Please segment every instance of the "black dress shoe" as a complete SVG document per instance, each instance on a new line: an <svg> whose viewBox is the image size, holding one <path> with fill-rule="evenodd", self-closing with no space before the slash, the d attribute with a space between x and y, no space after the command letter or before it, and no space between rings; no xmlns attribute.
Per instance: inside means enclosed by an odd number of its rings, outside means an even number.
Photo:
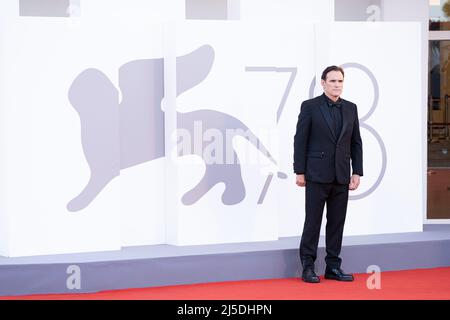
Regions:
<svg viewBox="0 0 450 320"><path fill-rule="evenodd" d="M304 268L302 275L302 279L304 282L311 283L319 283L320 281L320 279L316 274L313 269L309 268L305 269Z"/></svg>
<svg viewBox="0 0 450 320"><path fill-rule="evenodd" d="M325 275L325 279L331 279L341 281L354 281L354 278L352 274L348 274L344 273L342 269L338 268L326 268Z"/></svg>

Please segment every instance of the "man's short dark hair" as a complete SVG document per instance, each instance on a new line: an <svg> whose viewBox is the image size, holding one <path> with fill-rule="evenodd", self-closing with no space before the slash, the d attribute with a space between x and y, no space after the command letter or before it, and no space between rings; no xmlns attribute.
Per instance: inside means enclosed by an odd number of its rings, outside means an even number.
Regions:
<svg viewBox="0 0 450 320"><path fill-rule="evenodd" d="M322 80L326 81L326 77L329 72L333 71L337 71L341 72L344 77L344 72L343 68L342 68L338 66L332 65L333 66L328 66L323 72L321 78Z"/></svg>

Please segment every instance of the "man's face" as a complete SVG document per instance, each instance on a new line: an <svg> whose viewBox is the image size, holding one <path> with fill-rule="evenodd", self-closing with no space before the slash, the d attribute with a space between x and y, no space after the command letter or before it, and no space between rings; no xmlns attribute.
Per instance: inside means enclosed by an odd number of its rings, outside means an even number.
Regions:
<svg viewBox="0 0 450 320"><path fill-rule="evenodd" d="M329 71L326 76L326 80L321 80L321 83L323 87L324 91L327 96L337 98L341 95L343 88L343 84L344 78L341 72L337 71Z"/></svg>

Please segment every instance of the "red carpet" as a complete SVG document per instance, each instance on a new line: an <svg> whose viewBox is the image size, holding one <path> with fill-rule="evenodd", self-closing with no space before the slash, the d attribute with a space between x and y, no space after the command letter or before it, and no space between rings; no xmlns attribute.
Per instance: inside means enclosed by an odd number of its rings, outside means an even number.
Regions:
<svg viewBox="0 0 450 320"><path fill-rule="evenodd" d="M326 300L335 299L354 300L360 299L369 300L390 299L413 300L450 300L450 267L445 268L423 269L385 272L381 272L381 289L368 289L366 284L369 274L355 274L355 282L345 283L321 278L321 284L307 284L296 278L242 281L159 287L110 291L88 294L37 295L13 297L0 297L0 299L32 299L36 300L43 299L48 300L99 299L181 300L301 300L322 299Z"/></svg>

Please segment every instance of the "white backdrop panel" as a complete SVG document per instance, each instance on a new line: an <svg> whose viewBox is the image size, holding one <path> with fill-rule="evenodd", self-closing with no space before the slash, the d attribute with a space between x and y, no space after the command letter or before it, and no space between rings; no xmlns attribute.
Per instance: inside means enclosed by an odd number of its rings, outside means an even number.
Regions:
<svg viewBox="0 0 450 320"><path fill-rule="evenodd" d="M176 39L177 56L184 55L206 44L210 45L214 53L211 70L203 81L193 88L180 95L177 100L177 109L180 113L188 114L193 111L211 110L214 118L216 112L226 113L227 117L220 120L233 126L236 119L253 132L273 156L277 164L275 165L258 149L242 137L236 137L232 143L241 163L240 169L245 192L239 193L239 184L233 184L233 178L228 188L235 191L236 204L225 204L220 200L227 184L218 183L193 204L187 205L180 201L186 191L194 187L203 176L207 166L202 163L193 164L196 155L178 159L179 185L180 195L176 198L179 203L177 221L170 224L178 227L178 239L172 241L181 244L271 240L278 238L278 216L280 204L278 195L281 184L290 178L292 183L292 159L286 160L278 151L280 125L277 121L277 111L284 120L286 110L296 106L302 94L297 88L300 81L305 81L305 74L312 74L312 69L307 64L299 64L311 59L313 42L313 25L299 25L295 23L280 23L273 25L258 23L230 22L190 22L178 27ZM288 162L280 180L278 164ZM201 64L197 64L194 69L202 69ZM208 116L203 121L214 121Z"/></svg>
<svg viewBox="0 0 450 320"><path fill-rule="evenodd" d="M134 5L120 1L81 1L81 15L72 18L44 17L18 17L18 2L0 3L2 18L0 62L2 73L0 83L1 96L2 132L2 197L8 200L1 203L1 223L8 226L0 254L14 256L109 250L117 250L122 246L164 243L164 204L160 194L163 177L164 160L156 160L129 167L105 186L92 201L69 211L66 206L87 185L91 172L88 161L89 153L81 138L89 135L90 148L97 151L97 158L102 158L96 169L115 168L119 165L119 124L122 118L117 103L121 103L123 98L119 85L119 70L126 63L138 60L162 59L162 22L168 19L165 1L132 1ZM69 99L69 91L75 80L88 68L91 76L82 89L90 90L74 95L90 108L91 120L80 110L75 110ZM170 20L184 17L184 9L170 12ZM179 9L184 7L184 1L177 1ZM97 106L99 111L91 112Z"/></svg>
<svg viewBox="0 0 450 320"><path fill-rule="evenodd" d="M420 65L420 29L416 23L377 23L344 22L327 24L315 24L315 49L313 62L319 85L308 90L310 97L321 94L320 77L322 70L327 66L332 64L343 65L346 71L343 97L354 102L358 105L364 152L364 173L359 190L351 193L344 235L353 235L421 231L422 227L421 212L424 196L421 190L424 183L422 176L421 142L425 139L420 130L424 120L421 115L420 96L421 70L410 67ZM304 220L304 189L296 189L300 197L289 194L290 184L285 184L282 194L286 194L285 210L280 214L280 236L295 236L300 234ZM291 123L285 134L289 143L279 148L292 151L291 136L295 129ZM320 234L325 234L326 209ZM300 208L301 219L297 220L296 214ZM291 121L297 115L291 114Z"/></svg>
<svg viewBox="0 0 450 320"><path fill-rule="evenodd" d="M166 19L167 7L158 1L133 0L137 7L121 10L122 1L81 1L81 16L72 18L18 17L14 2L0 3L0 75L1 153L0 254L12 256L112 250L122 246L167 243L182 245L271 240L300 234L304 219L304 189L296 187L292 166L293 137L301 102L309 98L312 80L328 64L342 64L346 71L344 97L358 105L364 149L364 176L359 190L351 193L345 235L421 231L422 227L423 184L421 148L422 134L420 70L414 67L420 64L420 27L414 23L333 23L328 26L282 21L273 24L254 21L193 21L177 25L175 43L179 95L176 101L178 128L201 131L200 148L221 142L240 159L232 166L207 164L194 151L175 160L177 177L166 182L164 173L165 161L159 138L144 134L147 140L140 142L131 134L144 121L161 118L140 116L132 108L146 104L148 93L146 81L153 81L150 88L161 93L159 77L147 78L158 72L164 55L162 21ZM90 178L89 153L81 138L90 134L91 147L100 154L99 171L109 168L117 175L90 201L67 211L67 203L82 191ZM87 81L88 94L75 95L92 108L102 105L106 108L90 121L69 102L69 89L89 67L93 87ZM249 130L260 141L254 145L251 138L238 134L227 140L227 128ZM120 153L137 156L150 145L154 157L144 159L121 157ZM163 191L172 189L175 212L163 212L169 207ZM180 19L184 11L170 12L171 19ZM157 99L150 104L157 107L161 101ZM204 185L197 185L207 173ZM151 17L141 12L157 12ZM221 160L227 161L226 149ZM273 158L264 153L265 147ZM124 140L123 132L130 133Z"/></svg>
<svg viewBox="0 0 450 320"><path fill-rule="evenodd" d="M331 24L329 31L329 64L343 64L346 70L343 97L357 104L359 114L364 154L364 176L361 180L360 189L349 194L355 199L349 201L347 220L344 235L373 234L422 231L422 207L424 199L421 186L425 183L422 178L422 142L425 138L421 133L422 121L421 98L421 69L417 67L420 63L420 23L374 23L344 22ZM384 152L387 161L382 161Z"/></svg>

